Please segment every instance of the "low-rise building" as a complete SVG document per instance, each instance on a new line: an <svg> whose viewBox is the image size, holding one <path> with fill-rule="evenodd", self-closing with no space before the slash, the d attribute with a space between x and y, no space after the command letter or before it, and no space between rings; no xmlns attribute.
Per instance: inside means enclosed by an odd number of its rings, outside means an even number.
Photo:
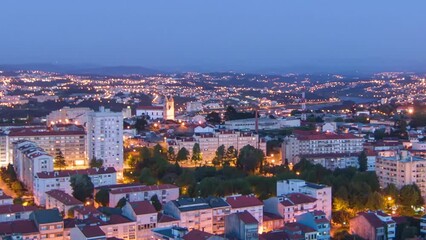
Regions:
<svg viewBox="0 0 426 240"><path fill-rule="evenodd" d="M38 229L35 224L34 221L30 220L26 219L28 220L20 220L5 222L0 222L0 238L3 239L40 239L40 235Z"/></svg>
<svg viewBox="0 0 426 240"><path fill-rule="evenodd" d="M147 239L151 238L153 234L151 230L157 227L158 217L157 211L150 201L144 201L130 202L126 202L126 205L122 209L123 215L136 223L136 233L137 239Z"/></svg>
<svg viewBox="0 0 426 240"><path fill-rule="evenodd" d="M225 198L225 200L231 207L231 213L235 213L247 211L248 212L258 221L260 229L262 232L263 214L264 203L261 201L253 195L235 195L233 196L229 196Z"/></svg>
<svg viewBox="0 0 426 240"><path fill-rule="evenodd" d="M329 240L330 238L330 233L331 225L329 219L327 219L324 212L322 211L315 211L311 212L308 212L295 217L297 222L309 227L312 228L318 232L317 239L320 240Z"/></svg>
<svg viewBox="0 0 426 240"><path fill-rule="evenodd" d="M68 194L72 194L72 189L70 184L70 180L73 175L83 175L85 174L89 176L91 180L95 187L116 184L117 180L116 171L113 167L103 168L94 168L75 170L52 171L48 172L40 172L35 175L34 182L33 190L34 200L37 205L45 206L46 202L46 192L57 189L63 191Z"/></svg>
<svg viewBox="0 0 426 240"><path fill-rule="evenodd" d="M170 201L175 200L179 198L179 189L176 185L168 184L152 185L150 186L138 184L139 185L131 184L115 184L117 185L105 186L103 188L109 189L109 206L115 207L120 199L124 198L130 202L150 200L156 194L159 200L163 204ZM97 188L97 192L98 190L101 188Z"/></svg>
<svg viewBox="0 0 426 240"><path fill-rule="evenodd" d="M319 184L310 183L303 180L297 179L288 179L286 180L277 181L277 196L282 196L291 193L302 193L313 198L317 199L317 205L316 210L319 210L325 212L328 219L331 219L332 205L332 190L330 186Z"/></svg>
<svg viewBox="0 0 426 240"><path fill-rule="evenodd" d="M164 213L180 220L179 226L184 227L190 230L195 229L213 233L213 210L209 204L202 198L180 198L169 202L164 206Z"/></svg>
<svg viewBox="0 0 426 240"><path fill-rule="evenodd" d="M7 222L21 220L29 219L30 214L35 210L38 208L34 206L24 206L17 204L12 204L10 205L1 205L0 208L0 222Z"/></svg>
<svg viewBox="0 0 426 240"><path fill-rule="evenodd" d="M58 210L59 209L49 209L47 210L37 210L33 211L30 215L30 219L33 220L40 234L40 238L43 239L62 240L64 239L64 224L63 219Z"/></svg>
<svg viewBox="0 0 426 240"><path fill-rule="evenodd" d="M0 206L3 205L9 205L13 204L13 198L4 193L4 192L1 188L0 191Z"/></svg>
<svg viewBox="0 0 426 240"><path fill-rule="evenodd" d="M253 215L247 211L242 211L244 212L239 212L233 213L225 217L225 235L229 238L234 238L242 240L256 240L260 238L258 237L259 231L259 223Z"/></svg>
<svg viewBox="0 0 426 240"><path fill-rule="evenodd" d="M396 224L394 220L393 220L391 216L379 211L375 212L363 212L359 213L357 217L350 219L350 233L358 236L364 239L391 239L389 240L395 239L396 233Z"/></svg>
<svg viewBox="0 0 426 240"><path fill-rule="evenodd" d="M69 194L61 190L60 190L54 189L56 190L51 190L46 192L46 209L50 209L57 208L63 216L68 216L69 214L70 216L69 211L76 207L85 205L83 203Z"/></svg>

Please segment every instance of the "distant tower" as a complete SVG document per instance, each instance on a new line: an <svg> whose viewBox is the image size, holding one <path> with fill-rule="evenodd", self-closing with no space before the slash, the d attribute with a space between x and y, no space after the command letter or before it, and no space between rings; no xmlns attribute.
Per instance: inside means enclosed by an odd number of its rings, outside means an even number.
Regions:
<svg viewBox="0 0 426 240"><path fill-rule="evenodd" d="M164 111L163 115L165 120L175 120L175 113L174 104L174 100L172 96L165 96L164 107Z"/></svg>
<svg viewBox="0 0 426 240"><path fill-rule="evenodd" d="M305 91L305 87L303 87L302 97L301 102L302 100L302 111L301 120L305 120L307 119L306 116L306 104Z"/></svg>

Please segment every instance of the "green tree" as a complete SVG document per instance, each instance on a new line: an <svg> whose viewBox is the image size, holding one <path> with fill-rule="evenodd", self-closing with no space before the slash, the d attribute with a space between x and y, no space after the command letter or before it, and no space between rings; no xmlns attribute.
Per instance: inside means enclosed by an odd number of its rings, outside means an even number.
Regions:
<svg viewBox="0 0 426 240"><path fill-rule="evenodd" d="M105 188L101 188L95 195L95 201L102 206L106 207L107 206L109 205L109 190Z"/></svg>
<svg viewBox="0 0 426 240"><path fill-rule="evenodd" d="M200 163L202 160L202 155L200 147L201 146L197 143L195 143L192 150L192 155L191 160L196 163Z"/></svg>
<svg viewBox="0 0 426 240"><path fill-rule="evenodd" d="M207 115L205 119L206 121L207 122L214 125L220 124L222 120L221 119L220 114L214 111L213 111Z"/></svg>
<svg viewBox="0 0 426 240"><path fill-rule="evenodd" d="M116 208L122 208L126 205L127 201L128 200L124 197L120 199L117 203Z"/></svg>
<svg viewBox="0 0 426 240"><path fill-rule="evenodd" d="M11 188L18 196L22 196L24 191L24 188L21 182L17 181L15 181L11 184Z"/></svg>
<svg viewBox="0 0 426 240"><path fill-rule="evenodd" d="M261 167L262 162L265 156L264 155L263 151L259 149L257 149L250 145L246 145L241 149L237 159L237 166L247 172L253 172L257 169Z"/></svg>
<svg viewBox="0 0 426 240"><path fill-rule="evenodd" d="M153 175L151 170L148 168L143 168L141 172L141 174L139 178L139 181L144 184L148 185L152 185L156 184L156 179Z"/></svg>
<svg viewBox="0 0 426 240"><path fill-rule="evenodd" d="M369 210L381 210L385 208L385 201L383 197L380 193L376 192L373 192L375 193L369 195L368 198L367 202L365 207Z"/></svg>
<svg viewBox="0 0 426 240"><path fill-rule="evenodd" d="M152 155L151 150L147 147L145 146L141 148L140 154L141 160L146 160L152 157Z"/></svg>
<svg viewBox="0 0 426 240"><path fill-rule="evenodd" d="M93 157L90 162L89 164L91 168L101 168L103 165L103 161L102 159L98 159L94 157Z"/></svg>
<svg viewBox="0 0 426 240"><path fill-rule="evenodd" d="M367 156L365 151L362 151L358 157L359 171L363 172L367 170L368 168L368 163Z"/></svg>
<svg viewBox="0 0 426 240"><path fill-rule="evenodd" d="M393 184L389 184L383 189L383 193L386 198L389 197L391 197L393 199L397 199L399 194L399 191L397 187Z"/></svg>
<svg viewBox="0 0 426 240"><path fill-rule="evenodd" d="M61 150L60 149L56 149L56 153L54 161L54 167L61 170L66 167L67 164L66 163L65 158Z"/></svg>
<svg viewBox="0 0 426 240"><path fill-rule="evenodd" d="M406 215L411 216L415 214L413 207L419 207L423 205L424 203L421 193L419 189L416 184L410 184L412 185L407 185L403 186L400 190L399 196L399 200L398 202L400 206L399 210L401 215Z"/></svg>
<svg viewBox="0 0 426 240"><path fill-rule="evenodd" d="M234 146L230 146L227 150L223 159L223 165L225 166L229 166L235 163L235 162L237 158L238 152L235 148Z"/></svg>
<svg viewBox="0 0 426 240"><path fill-rule="evenodd" d="M173 147L170 146L168 149L167 156L168 154L168 160L171 161L175 161L176 159L176 155Z"/></svg>
<svg viewBox="0 0 426 240"><path fill-rule="evenodd" d="M156 210L157 211L163 210L162 209L162 205L158 198L158 197L156 194L152 196L150 200L152 204Z"/></svg>
<svg viewBox="0 0 426 240"><path fill-rule="evenodd" d="M135 127L138 132L143 131L145 130L148 124L147 119L146 121L145 117L138 117L135 124Z"/></svg>
<svg viewBox="0 0 426 240"><path fill-rule="evenodd" d="M178 151L176 159L178 161L184 161L188 160L189 155L189 151L184 147L183 147Z"/></svg>
<svg viewBox="0 0 426 240"><path fill-rule="evenodd" d="M218 166L223 165L225 154L225 147L226 146L222 145L218 147L215 153L215 156L212 162L214 166Z"/></svg>
<svg viewBox="0 0 426 240"><path fill-rule="evenodd" d="M83 202L85 202L88 198L92 197L92 195L94 190L94 186L90 178L87 174L77 174L72 176L71 175L70 181L73 191L72 193L75 198Z"/></svg>

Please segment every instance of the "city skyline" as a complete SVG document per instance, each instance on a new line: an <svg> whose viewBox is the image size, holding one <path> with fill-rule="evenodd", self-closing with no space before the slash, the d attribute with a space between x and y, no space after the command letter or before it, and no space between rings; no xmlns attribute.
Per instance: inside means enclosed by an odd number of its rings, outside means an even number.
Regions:
<svg viewBox="0 0 426 240"><path fill-rule="evenodd" d="M251 1L210 1L164 2L129 1L124 4L107 1L61 3L46 1L42 3L27 1L21 5L9 0L0 3L1 9L7 9L0 17L2 31L0 64L50 63L59 65L100 66L139 66L166 72L199 71L231 71L263 73L358 71L364 72L381 71L422 71L426 60L426 48L422 42L426 35L422 28L422 10L426 5L424 1L412 1L410 5L395 1L373 1L342 2L333 0L326 3L311 1L273 1L266 3Z"/></svg>

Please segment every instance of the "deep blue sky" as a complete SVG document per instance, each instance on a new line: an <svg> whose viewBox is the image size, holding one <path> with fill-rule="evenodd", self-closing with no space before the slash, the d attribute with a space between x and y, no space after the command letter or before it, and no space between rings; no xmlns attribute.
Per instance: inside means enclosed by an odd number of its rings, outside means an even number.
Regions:
<svg viewBox="0 0 426 240"><path fill-rule="evenodd" d="M160 69L222 71L227 70L254 71L369 70L426 70L426 0L255 0L124 0L75 0L69 1L47 0L0 0L0 64L35 63L118 65L136 65Z"/></svg>

